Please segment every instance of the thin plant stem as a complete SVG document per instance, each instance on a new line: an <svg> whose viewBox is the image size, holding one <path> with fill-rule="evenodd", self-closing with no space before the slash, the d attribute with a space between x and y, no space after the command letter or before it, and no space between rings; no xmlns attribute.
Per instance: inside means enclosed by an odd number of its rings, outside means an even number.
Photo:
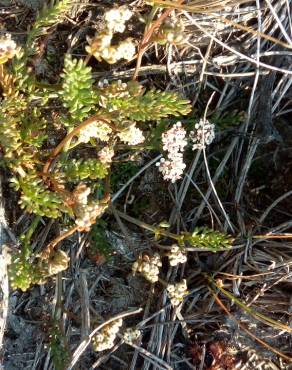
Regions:
<svg viewBox="0 0 292 370"><path fill-rule="evenodd" d="M35 216L27 231L23 240L23 243L22 252L24 255L24 257L29 257L29 256L31 253L31 249L30 240L38 225L41 219L41 216Z"/></svg>
<svg viewBox="0 0 292 370"><path fill-rule="evenodd" d="M155 30L160 27L160 26L165 19L172 13L173 9L168 9L163 12L163 13L159 18L150 25L148 24L145 29L144 35L142 40L140 43L137 58L135 70L132 79L135 80L137 79L143 56L146 50L150 43L151 37ZM183 0L178 0L177 3L179 5L183 3ZM156 12L150 13L153 18Z"/></svg>
<svg viewBox="0 0 292 370"><path fill-rule="evenodd" d="M146 230L150 231L156 235L167 237L178 241L179 240L181 239L181 236L167 231L161 228L153 226L144 222L127 215L126 214L115 209L115 212L122 218Z"/></svg>
<svg viewBox="0 0 292 370"><path fill-rule="evenodd" d="M51 155L45 164L43 168L43 173L45 174L48 172L51 165L53 161L56 157L62 150L68 141L70 140L83 129L89 125L96 121L101 121L109 125L110 125L110 121L108 119L97 114L92 116L80 124L80 125L75 128L56 146Z"/></svg>
<svg viewBox="0 0 292 370"><path fill-rule="evenodd" d="M57 245L59 243L63 240L67 238L76 232L76 231L80 228L76 225L64 233L60 235L57 237L47 245L45 249L41 252L40 257L40 258L45 259L49 257L49 256L53 251Z"/></svg>

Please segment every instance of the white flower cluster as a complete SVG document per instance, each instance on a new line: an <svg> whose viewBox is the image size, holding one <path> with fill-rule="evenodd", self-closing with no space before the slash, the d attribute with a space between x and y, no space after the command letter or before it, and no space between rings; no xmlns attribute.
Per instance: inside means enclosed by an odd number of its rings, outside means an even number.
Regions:
<svg viewBox="0 0 292 370"><path fill-rule="evenodd" d="M79 204L86 205L88 201L88 197L91 192L91 189L84 184L81 183L74 189L73 194L75 201Z"/></svg>
<svg viewBox="0 0 292 370"><path fill-rule="evenodd" d="M16 44L11 38L11 35L9 34L5 35L1 35L0 38L0 64L3 64L7 62L8 60L13 58L19 51L19 49Z"/></svg>
<svg viewBox="0 0 292 370"><path fill-rule="evenodd" d="M167 287L168 295L173 306L178 306L183 300L188 293L189 293L187 289L186 281L184 278L181 282L174 284L169 284Z"/></svg>
<svg viewBox="0 0 292 370"><path fill-rule="evenodd" d="M94 351L99 352L112 348L114 346L114 342L119 331L123 323L123 319L119 319L107 325L98 333L93 337L92 342L93 347Z"/></svg>
<svg viewBox="0 0 292 370"><path fill-rule="evenodd" d="M87 38L89 45L86 46L86 51L93 56L99 61L106 60L109 64L113 64L122 59L129 61L133 59L135 55L136 51L136 47L131 37L125 40L121 41L116 45L111 45L112 40L114 32L124 32L125 28L125 22L130 19L133 13L125 6L120 6L122 7L112 9L105 13L106 29L95 36L93 39Z"/></svg>
<svg viewBox="0 0 292 370"><path fill-rule="evenodd" d="M117 61L121 59L124 59L128 61L131 61L134 57L136 53L136 46L133 42L133 39L131 38L126 38L126 39L122 41L117 45L115 53L115 58Z"/></svg>
<svg viewBox="0 0 292 370"><path fill-rule="evenodd" d="M113 149L111 147L107 146L104 146L98 153L98 155L100 162L106 165L110 164L114 155L115 154Z"/></svg>
<svg viewBox="0 0 292 370"><path fill-rule="evenodd" d="M89 231L91 227L96 221L97 218L101 216L104 212L106 210L107 206L106 204L92 203L88 205L83 205L81 204L74 207L75 216L76 216L75 222L78 227L79 227L80 231Z"/></svg>
<svg viewBox="0 0 292 370"><path fill-rule="evenodd" d="M138 128L137 128L135 124L131 124L130 126L125 129L121 131L117 134L119 136L120 140L130 145L136 145L141 143L144 142L145 138L143 134L143 131Z"/></svg>
<svg viewBox="0 0 292 370"><path fill-rule="evenodd" d="M190 137L193 143L192 150L201 150L206 148L206 146L210 145L213 141L215 138L215 125L206 120L200 119L199 123L195 123L195 130L190 132Z"/></svg>
<svg viewBox="0 0 292 370"><path fill-rule="evenodd" d="M99 121L96 121L92 123L81 129L78 134L79 142L85 143L89 142L91 138L96 138L102 141L108 141L112 132L112 130L109 125L103 122Z"/></svg>
<svg viewBox="0 0 292 370"><path fill-rule="evenodd" d="M167 152L167 159L163 158L157 164L157 165L165 180L169 180L173 183L179 179L180 179L186 166L183 160L183 153L184 149L187 144L186 135L186 130L182 126L181 122L177 122L172 128L165 132L162 136L163 150Z"/></svg>
<svg viewBox="0 0 292 370"><path fill-rule="evenodd" d="M169 262L171 266L176 266L181 263L185 263L187 260L187 256L185 252L179 246L175 244L173 244L170 251L167 255L169 259Z"/></svg>
<svg viewBox="0 0 292 370"><path fill-rule="evenodd" d="M137 272L141 273L146 279L153 283L157 282L159 274L160 268L162 264L159 253L156 253L151 257L147 255L145 256L140 256L137 261L135 261L132 267L132 270L134 274Z"/></svg>
<svg viewBox="0 0 292 370"><path fill-rule="evenodd" d="M128 344L132 344L140 337L141 333L139 329L135 328L127 328L125 332L123 333L123 337L124 341Z"/></svg>
<svg viewBox="0 0 292 370"><path fill-rule="evenodd" d="M121 33L125 31L125 23L132 17L133 13L129 10L127 6L124 5L110 10L105 13L105 20L107 24L108 29L112 31L113 32L119 32Z"/></svg>
<svg viewBox="0 0 292 370"><path fill-rule="evenodd" d="M92 190L84 184L79 184L74 191L73 194L75 200L74 211L76 217L75 221L76 225L80 228L80 231L89 231L91 227L95 222L97 217L98 217L104 212L107 207L107 204L98 203L94 203L88 204L88 196Z"/></svg>
<svg viewBox="0 0 292 370"><path fill-rule="evenodd" d="M86 47L86 51L94 56L97 60L101 61L103 59L109 63L109 64L113 64L122 59L129 61L133 59L136 53L136 47L133 42L132 38L127 38L119 43L119 44L114 46L110 44L103 48L104 43L102 39L101 42L102 47L95 49L92 53L93 46L90 40L89 43L91 43L90 47Z"/></svg>

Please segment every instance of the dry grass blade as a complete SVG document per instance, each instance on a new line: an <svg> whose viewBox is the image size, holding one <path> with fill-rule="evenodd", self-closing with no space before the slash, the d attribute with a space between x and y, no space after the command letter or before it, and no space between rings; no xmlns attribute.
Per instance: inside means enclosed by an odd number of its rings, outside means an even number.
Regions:
<svg viewBox="0 0 292 370"><path fill-rule="evenodd" d="M210 289L211 292L214 298L218 304L228 315L230 317L236 322L236 324L250 336L260 344L266 348L282 358L290 363L292 362L292 358L287 356L283 353L268 344L261 339L256 336L252 333L241 323L234 317L228 309L218 297L216 293Z"/></svg>
<svg viewBox="0 0 292 370"><path fill-rule="evenodd" d="M209 0L207 5L205 1L197 0L199 1L193 1L191 2L187 5L180 5L173 1L163 0L153 0L154 3L161 6L174 8L186 10L191 12L202 13L210 13L214 11L224 10L227 7L238 6L236 5L243 4L249 2L248 0Z"/></svg>
<svg viewBox="0 0 292 370"><path fill-rule="evenodd" d="M246 312L258 320L265 324L273 327L279 330L282 330L287 332L292 333L292 328L280 322L274 320L260 313L255 311L252 309L235 297L230 293L221 287L214 281L212 281L213 283L216 287L222 294L240 307Z"/></svg>
<svg viewBox="0 0 292 370"><path fill-rule="evenodd" d="M205 14L209 14L216 19L228 25L230 25L237 29L245 32L250 33L256 36L259 36L266 40L271 41L276 44L292 50L292 41L288 38L288 43L282 41L264 33L254 29L250 27L245 26L235 22L225 17L223 17L213 13L215 11L224 10L226 6L235 4L227 4L231 2L216 1L208 3L208 5L202 5L200 8L200 5L186 5L182 4L182 5L177 4L170 1L155 1L156 5L161 5L175 9ZM236 5L240 5L238 1Z"/></svg>
<svg viewBox="0 0 292 370"><path fill-rule="evenodd" d="M257 61L249 56L242 53L230 46L223 42L218 38L211 33L207 31L197 22L191 17L189 15L187 12L183 11L183 12L187 19L189 19L192 24L193 24L201 31L206 35L215 41L224 48L230 51L234 54L245 60L264 68L268 69L268 70L280 72L288 75L292 75L292 71L287 69L281 68L276 67L262 62Z"/></svg>

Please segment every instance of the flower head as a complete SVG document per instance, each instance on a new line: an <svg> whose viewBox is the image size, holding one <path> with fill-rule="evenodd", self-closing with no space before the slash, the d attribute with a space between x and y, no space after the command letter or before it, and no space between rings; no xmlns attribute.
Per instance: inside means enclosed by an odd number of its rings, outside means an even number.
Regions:
<svg viewBox="0 0 292 370"><path fill-rule="evenodd" d="M123 323L122 319L118 319L110 323L104 327L103 327L101 331L94 336L92 340L93 349L97 352L104 351L104 350L112 348L114 346L114 342L119 331Z"/></svg>
<svg viewBox="0 0 292 370"><path fill-rule="evenodd" d="M106 30L99 33L93 38L91 38L87 37L87 41L89 45L86 46L85 49L89 54L93 55L96 59L101 60L103 50L104 50L110 47L113 34L107 30Z"/></svg>
<svg viewBox="0 0 292 370"><path fill-rule="evenodd" d="M173 244L170 251L167 255L169 259L169 262L171 266L176 266L181 263L185 263L187 260L187 256L185 252L185 251L182 250L182 248L175 244Z"/></svg>
<svg viewBox="0 0 292 370"><path fill-rule="evenodd" d="M144 142L145 138L143 134L143 131L136 127L135 124L131 124L130 126L123 130L118 133L120 140L130 145L136 145L141 143Z"/></svg>
<svg viewBox="0 0 292 370"><path fill-rule="evenodd" d="M184 24L181 20L173 19L167 19L161 27L160 31L159 32L159 37L158 42L162 44L166 43L167 42L174 44L179 44L184 43L187 41L188 37L185 32L185 28Z"/></svg>
<svg viewBox="0 0 292 370"><path fill-rule="evenodd" d="M177 122L173 127L164 133L163 132L162 138L163 150L167 152L167 158L162 158L157 164L159 170L162 174L164 179L173 182L173 183L179 179L180 179L186 166L183 160L183 152L187 144L186 135L186 130L182 126L181 122Z"/></svg>
<svg viewBox="0 0 292 370"><path fill-rule="evenodd" d="M173 183L180 179L181 179L183 173L186 166L186 165L183 160L183 156L179 156L174 157L176 158L169 159L161 158L161 160L155 165L157 165L159 170L162 174L164 179L172 182Z"/></svg>
<svg viewBox="0 0 292 370"><path fill-rule="evenodd" d="M120 59L124 59L128 61L132 60L135 55L136 51L136 46L131 38L127 38L126 40L120 41L118 45L112 45L112 40L114 32L124 32L125 28L125 22L131 18L132 13L127 6L120 6L112 9L106 12L104 17L106 24L105 30L98 33L93 39L87 38L88 44L85 49L91 55L92 55L99 61L105 60L108 64L113 64L120 60Z"/></svg>
<svg viewBox="0 0 292 370"><path fill-rule="evenodd" d="M129 10L127 6L126 7L125 5L120 7L114 8L110 10L105 13L105 19L108 29L112 31L113 32L120 32L120 33L124 32L125 28L125 23L131 18L133 13Z"/></svg>
<svg viewBox="0 0 292 370"><path fill-rule="evenodd" d="M2 36L0 36L0 64L4 64L5 63L10 59L11 59L19 52L19 48L17 48L17 46L15 42L11 39L11 35L9 33L8 35Z"/></svg>
<svg viewBox="0 0 292 370"><path fill-rule="evenodd" d="M161 260L159 254L158 255L157 253L152 256L140 256L137 261L133 263L132 269L133 273L139 272L148 280L152 283L154 283L158 281L159 272L160 268L162 265Z"/></svg>
<svg viewBox="0 0 292 370"><path fill-rule="evenodd" d="M108 205L103 203L96 203L92 202L89 204L76 204L74 208L74 212L76 217L75 222L75 223L81 231L89 231L91 227L96 221L96 219L102 215L106 209Z"/></svg>
<svg viewBox="0 0 292 370"><path fill-rule="evenodd" d="M173 127L164 133L162 135L163 150L168 152L168 157L172 158L177 156L177 153L182 152L183 152L185 147L187 144L186 135L186 131L182 126L181 122L177 122Z"/></svg>
<svg viewBox="0 0 292 370"><path fill-rule="evenodd" d="M140 330L134 327L135 328L127 328L125 332L123 333L123 337L124 341L128 344L132 344L139 338L141 334Z"/></svg>
<svg viewBox="0 0 292 370"><path fill-rule="evenodd" d="M86 205L88 202L88 196L91 192L91 188L86 185L82 183L81 183L74 189L73 194L73 196L76 204L81 205Z"/></svg>
<svg viewBox="0 0 292 370"><path fill-rule="evenodd" d="M132 39L133 38L127 38L119 43L116 49L116 53L117 53L116 57L119 59L124 59L128 61L132 60L134 57L136 53L136 47Z"/></svg>
<svg viewBox="0 0 292 370"><path fill-rule="evenodd" d="M111 163L114 155L115 154L113 149L111 147L107 146L103 147L98 153L99 160L104 164L107 165Z"/></svg>
<svg viewBox="0 0 292 370"><path fill-rule="evenodd" d="M181 282L174 284L170 284L167 286L167 290L171 303L173 306L177 306L182 302L185 297L189 293L187 289L186 281L184 278Z"/></svg>
<svg viewBox="0 0 292 370"><path fill-rule="evenodd" d="M210 123L209 121L201 119L198 123L195 124L195 130L190 132L190 137L193 143L192 150L201 150L206 148L206 146L210 145L213 141L215 138L215 125Z"/></svg>
<svg viewBox="0 0 292 370"><path fill-rule="evenodd" d="M96 138L102 141L108 141L112 132L112 130L109 125L103 122L99 121L94 121L79 131L79 142L87 143L89 142L91 138Z"/></svg>

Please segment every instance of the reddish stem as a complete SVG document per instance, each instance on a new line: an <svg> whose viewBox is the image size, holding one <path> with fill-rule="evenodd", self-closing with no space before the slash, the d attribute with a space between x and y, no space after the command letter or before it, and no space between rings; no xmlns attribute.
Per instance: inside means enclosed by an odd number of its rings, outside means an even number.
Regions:
<svg viewBox="0 0 292 370"><path fill-rule="evenodd" d="M137 58L137 60L135 70L132 79L135 80L137 79L142 60L142 58L147 47L150 43L151 37L154 32L171 13L174 9L166 9L162 14L157 20L153 22L151 26L144 35L139 47ZM178 5L182 4L184 0L178 0L177 3Z"/></svg>
<svg viewBox="0 0 292 370"><path fill-rule="evenodd" d="M51 165L53 161L56 157L61 151L68 141L72 139L75 135L87 126L91 124L96 121L101 121L107 124L108 125L110 125L110 121L97 115L95 115L82 122L80 125L73 129L73 131L68 134L57 146L54 150L49 158L45 164L43 168L43 173L46 175L48 172Z"/></svg>

